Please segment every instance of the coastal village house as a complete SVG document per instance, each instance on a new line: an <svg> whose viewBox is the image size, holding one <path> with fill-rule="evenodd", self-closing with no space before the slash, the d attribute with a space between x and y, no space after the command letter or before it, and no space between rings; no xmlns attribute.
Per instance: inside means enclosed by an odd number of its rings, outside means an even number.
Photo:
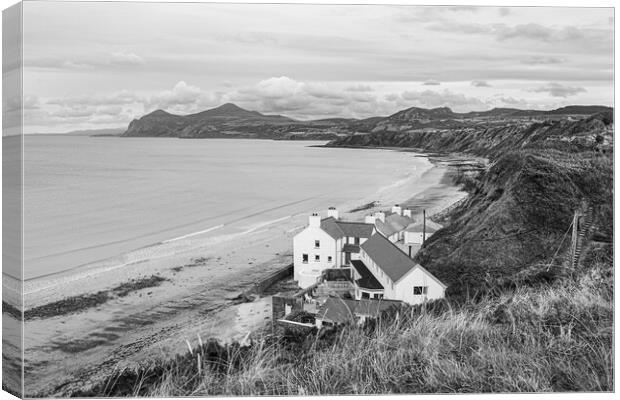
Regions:
<svg viewBox="0 0 620 400"><path fill-rule="evenodd" d="M346 271L350 281L350 293L357 301L366 300L387 300L400 301L410 304L418 304L428 300L438 299L444 297L446 286L404 252L396 243L402 244L406 237L408 227L412 228L412 240L418 240L415 221L411 217L410 211L395 205L389 213L379 212L365 218L365 223L340 221L337 210L329 208L327 218L321 218L317 213L309 217L309 226L294 237L294 278L301 288L308 288L330 278L324 273L338 269ZM346 292L348 286L339 284Z"/></svg>
<svg viewBox="0 0 620 400"><path fill-rule="evenodd" d="M302 289L317 283L324 269L339 268L343 266L349 266L352 259L357 259L361 245L375 233L374 225L365 223L340 221L338 211L333 207L328 210L328 217L322 219L318 214L314 214L309 217L309 225L294 237L294 278Z"/></svg>
<svg viewBox="0 0 620 400"><path fill-rule="evenodd" d="M399 300L409 304L419 304L429 300L439 299L444 297L446 285L412 259L393 243L382 235L378 234L373 236L361 246L358 260L353 261L354 279L356 286L355 299L380 299Z"/></svg>
<svg viewBox="0 0 620 400"><path fill-rule="evenodd" d="M437 231L442 228L442 226L430 220L426 220L425 222L418 222L408 226L404 232L404 243L408 245L410 244L415 245L421 245L431 236Z"/></svg>
<svg viewBox="0 0 620 400"><path fill-rule="evenodd" d="M411 217L411 211L407 209L403 210L398 204L392 207L391 212L383 212L381 211L365 217L365 222L375 225L377 231L394 243L403 240L405 229L416 222Z"/></svg>

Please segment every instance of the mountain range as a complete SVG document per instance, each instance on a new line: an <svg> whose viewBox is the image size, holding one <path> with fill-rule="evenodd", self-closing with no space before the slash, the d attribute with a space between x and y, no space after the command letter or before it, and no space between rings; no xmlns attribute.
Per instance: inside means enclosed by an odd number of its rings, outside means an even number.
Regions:
<svg viewBox="0 0 620 400"><path fill-rule="evenodd" d="M246 110L230 102L219 107L188 115L175 115L162 110L157 110L131 122L126 131L120 136L131 137L225 138L253 138L330 140L344 137L358 133L368 133L384 131L401 131L425 129L429 130L465 128L469 127L504 124L508 121L534 121L548 119L561 119L594 114L613 110L605 106L569 106L547 111L539 110L523 110L511 108L497 108L480 112L457 113L446 107L429 109L412 107L386 117L374 117L363 119L341 118L331 118L306 121L301 121L280 115L268 115L253 111Z"/></svg>

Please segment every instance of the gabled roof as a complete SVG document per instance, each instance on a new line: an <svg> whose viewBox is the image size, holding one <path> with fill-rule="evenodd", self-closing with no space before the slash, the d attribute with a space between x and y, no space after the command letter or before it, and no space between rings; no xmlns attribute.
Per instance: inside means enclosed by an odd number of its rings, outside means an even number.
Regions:
<svg viewBox="0 0 620 400"><path fill-rule="evenodd" d="M326 301L320 306L317 315L318 318L337 323L342 323L352 321L354 320L353 310L355 309L355 305L354 301L344 299L337 297L328 297Z"/></svg>
<svg viewBox="0 0 620 400"><path fill-rule="evenodd" d="M386 238L381 235L373 235L371 239L367 240L361 247L366 253L390 278L393 282L397 282L404 276L414 269L418 268L431 278L441 285L445 289L447 286L427 270L420 265L416 263L410 258L398 247Z"/></svg>
<svg viewBox="0 0 620 400"><path fill-rule="evenodd" d="M354 317L362 315L376 317L383 311L399 306L403 302L390 300L352 300L335 297L328 297L326 301L320 306L317 317L326 320L338 323L342 323L352 321Z"/></svg>
<svg viewBox="0 0 620 400"><path fill-rule="evenodd" d="M442 226L432 221L427 219L426 224L426 233L433 233L437 231L442 228ZM424 225L422 221L420 222L414 223L409 225L406 229L407 232L422 232L424 229Z"/></svg>
<svg viewBox="0 0 620 400"><path fill-rule="evenodd" d="M329 217L321 220L321 224L320 226L322 230L323 230L333 238L336 239L343 237L344 233L337 222L333 217Z"/></svg>
<svg viewBox="0 0 620 400"><path fill-rule="evenodd" d="M360 246L376 264L380 268L388 275L393 282L396 282L411 270L415 268L417 264L395 245L382 235L374 235Z"/></svg>
<svg viewBox="0 0 620 400"><path fill-rule="evenodd" d="M369 238L372 236L373 230L373 225L360 222L353 222L337 221L338 225L343 232L345 237L346 236L350 237Z"/></svg>
<svg viewBox="0 0 620 400"><path fill-rule="evenodd" d="M337 220L332 217L321 219L321 228L333 238L336 239L347 236L353 237L366 238L371 237L374 228L372 224L361 223L357 222L346 222Z"/></svg>
<svg viewBox="0 0 620 400"><path fill-rule="evenodd" d="M386 223L382 222L382 221L377 219L375 222L377 230L384 236L388 237L398 232L399 231L395 229Z"/></svg>
<svg viewBox="0 0 620 400"><path fill-rule="evenodd" d="M385 218L386 224L393 228L394 230L399 231L404 230L408 226L415 222L414 220L408 217L393 213Z"/></svg>
<svg viewBox="0 0 620 400"><path fill-rule="evenodd" d="M360 260L351 260L352 265L362 278L356 280L357 285L363 288L374 290L382 290L385 288L381 284L370 271L364 263Z"/></svg>

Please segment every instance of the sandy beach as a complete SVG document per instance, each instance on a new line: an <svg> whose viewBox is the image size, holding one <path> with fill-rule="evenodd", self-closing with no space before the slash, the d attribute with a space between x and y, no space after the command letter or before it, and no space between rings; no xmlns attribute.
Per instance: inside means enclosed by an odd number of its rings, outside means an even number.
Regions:
<svg viewBox="0 0 620 400"><path fill-rule="evenodd" d="M25 354L27 369L26 386L34 394L60 395L87 386L110 373L113 369L172 355L187 349L188 342L193 345L201 338L216 338L222 341L242 340L252 331L264 326L271 318L270 296L248 303L242 303L236 298L259 278L292 263L292 240L294 235L306 226L308 214L313 210L250 226L243 230L228 230L224 227L188 235L136 250L119 257L101 261L81 270L58 274L51 278L26 281L25 288L26 310L33 310L72 296L90 296L95 293L104 294L104 300L77 312L28 318L26 322ZM448 165L434 162L421 175L387 185L370 197L346 204L337 204L343 219L357 221L377 209L385 209L396 203L405 204L420 212L424 208L430 216L465 196L447 177ZM156 284L134 289L130 283L158 276ZM373 208L350 212L355 209L374 202ZM117 289L124 285L128 288L121 297ZM4 277L5 290L11 285Z"/></svg>

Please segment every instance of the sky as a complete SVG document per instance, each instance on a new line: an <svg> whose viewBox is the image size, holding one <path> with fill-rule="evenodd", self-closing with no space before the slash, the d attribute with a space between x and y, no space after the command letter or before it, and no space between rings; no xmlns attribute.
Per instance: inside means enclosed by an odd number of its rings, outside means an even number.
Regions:
<svg viewBox="0 0 620 400"><path fill-rule="evenodd" d="M346 5L257 4L25 2L23 22L23 100L25 133L40 133L127 126L129 122L159 108L179 115L197 112L229 102L263 113L284 115L303 120L319 118L386 116L408 107L449 107L458 112L505 107L536 109L551 109L570 104L597 104L613 106L613 8L508 7L470 7ZM8 114L16 107L9 97L3 105Z"/></svg>

